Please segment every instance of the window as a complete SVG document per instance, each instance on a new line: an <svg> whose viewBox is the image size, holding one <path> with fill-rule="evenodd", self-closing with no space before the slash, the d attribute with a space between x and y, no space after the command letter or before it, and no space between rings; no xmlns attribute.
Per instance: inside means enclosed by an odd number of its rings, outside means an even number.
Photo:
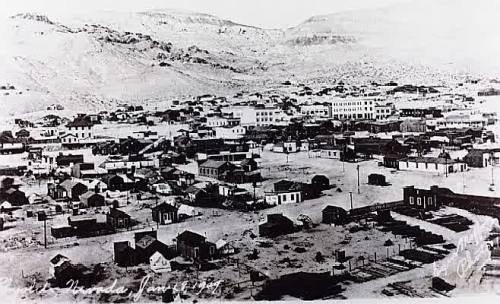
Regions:
<svg viewBox="0 0 500 304"><path fill-rule="evenodd" d="M409 200L410 205L413 205L414 203L414 197L410 197Z"/></svg>
<svg viewBox="0 0 500 304"><path fill-rule="evenodd" d="M283 202L287 201L286 200L286 195L287 194L283 195Z"/></svg>
<svg viewBox="0 0 500 304"><path fill-rule="evenodd" d="M417 198L417 205L420 206L421 204L421 198Z"/></svg>
<svg viewBox="0 0 500 304"><path fill-rule="evenodd" d="M438 164L436 162L435 164L435 168L437 171L438 168Z"/></svg>
<svg viewBox="0 0 500 304"><path fill-rule="evenodd" d="M432 197L428 197L427 202L428 205L432 205L433 203Z"/></svg>
<svg viewBox="0 0 500 304"><path fill-rule="evenodd" d="M295 199L294 194L291 194L290 197L291 201L293 201Z"/></svg>

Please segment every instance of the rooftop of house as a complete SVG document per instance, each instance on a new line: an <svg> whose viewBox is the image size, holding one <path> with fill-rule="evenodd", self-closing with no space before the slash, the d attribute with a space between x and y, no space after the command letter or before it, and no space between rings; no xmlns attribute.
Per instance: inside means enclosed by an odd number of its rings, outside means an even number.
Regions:
<svg viewBox="0 0 500 304"><path fill-rule="evenodd" d="M165 202L152 208L153 211L157 211L172 212L176 212L179 210L176 207Z"/></svg>
<svg viewBox="0 0 500 304"><path fill-rule="evenodd" d="M67 179L60 183L60 186L67 190L70 189L71 189L77 185L78 184L80 184L84 186L84 184L83 184L78 181L73 180L69 179Z"/></svg>
<svg viewBox="0 0 500 304"><path fill-rule="evenodd" d="M200 164L200 167L208 168L212 168L217 169L229 163L226 161L222 161L210 160L210 159Z"/></svg>
<svg viewBox="0 0 500 304"><path fill-rule="evenodd" d="M70 261L68 260L70 259L65 256L61 254L57 254L57 255L53 257L50 261L52 264L57 264L64 260Z"/></svg>
<svg viewBox="0 0 500 304"><path fill-rule="evenodd" d="M93 124L87 116L78 116L72 121L70 122L65 126L70 127L86 127L93 126Z"/></svg>
<svg viewBox="0 0 500 304"><path fill-rule="evenodd" d="M177 236L177 242L181 241L189 244L196 245L200 243L204 243L206 239L205 237L199 234L186 230Z"/></svg>
<svg viewBox="0 0 500 304"><path fill-rule="evenodd" d="M87 192L81 195L80 196L80 200L84 200L89 198L95 195L97 195L101 196L100 194L96 193L93 191L87 191Z"/></svg>
<svg viewBox="0 0 500 304"><path fill-rule="evenodd" d="M402 159L399 161L405 161L423 163L427 163L446 164L451 164L458 163L458 161L450 159L445 158L433 157L409 157L407 158Z"/></svg>
<svg viewBox="0 0 500 304"><path fill-rule="evenodd" d="M347 212L346 210L341 207L329 205L325 207L322 211L323 212Z"/></svg>
<svg viewBox="0 0 500 304"><path fill-rule="evenodd" d="M115 208L111 208L109 214L110 217L117 218L129 218L132 217L123 211L119 209Z"/></svg>

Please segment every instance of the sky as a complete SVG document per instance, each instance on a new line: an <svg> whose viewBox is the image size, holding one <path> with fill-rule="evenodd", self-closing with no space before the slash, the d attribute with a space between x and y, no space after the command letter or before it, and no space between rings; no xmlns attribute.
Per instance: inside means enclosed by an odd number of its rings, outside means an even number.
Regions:
<svg viewBox="0 0 500 304"><path fill-rule="evenodd" d="M16 0L8 1L4 0L0 7L0 16L12 15L22 12L33 12L47 14L50 18L50 14L62 14L74 12L89 12L101 10L114 11L142 11L150 9L179 9L210 14L239 23L266 28L288 28L296 25L315 15L327 14L350 10L365 9L381 7L401 2L407 2L411 0L275 0Z"/></svg>

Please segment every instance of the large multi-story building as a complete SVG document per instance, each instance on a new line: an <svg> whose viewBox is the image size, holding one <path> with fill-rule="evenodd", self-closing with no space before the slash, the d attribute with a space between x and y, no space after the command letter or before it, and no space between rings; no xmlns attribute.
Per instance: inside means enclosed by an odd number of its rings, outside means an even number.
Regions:
<svg viewBox="0 0 500 304"><path fill-rule="evenodd" d="M221 127L229 125L228 119L223 117L213 116L212 117L208 117L207 116L206 121L204 124L205 126L214 128L215 127Z"/></svg>
<svg viewBox="0 0 500 304"><path fill-rule="evenodd" d="M374 110L375 103L373 99L363 98L341 97L337 97L331 101L332 113L332 117L335 119L375 119L375 108Z"/></svg>
<svg viewBox="0 0 500 304"><path fill-rule="evenodd" d="M454 111L446 113L444 117L433 119L427 120L426 123L429 128L437 130L442 129L450 129L473 128L482 128L486 126L488 122L488 119L483 117L481 113L477 111L464 110L462 111Z"/></svg>
<svg viewBox="0 0 500 304"><path fill-rule="evenodd" d="M62 144L81 144L94 139L93 130L93 124L84 114L79 114L74 120L66 125L66 133L61 136L61 140Z"/></svg>
<svg viewBox="0 0 500 304"><path fill-rule="evenodd" d="M239 106L223 109L223 112L228 113L232 113L234 118L240 118L240 124L243 126L267 126L276 124L278 122L282 121L285 115L283 111L275 107L261 107Z"/></svg>
<svg viewBox="0 0 500 304"><path fill-rule="evenodd" d="M375 117L374 118L378 120L381 119L385 119L391 116L393 108L391 104L379 104L374 106Z"/></svg>
<svg viewBox="0 0 500 304"><path fill-rule="evenodd" d="M245 135L246 131L244 127L240 126L234 126L232 127L226 126L222 127L218 127L214 128L215 132L215 137L217 138L232 139L237 139L241 138Z"/></svg>
<svg viewBox="0 0 500 304"><path fill-rule="evenodd" d="M332 109L331 105L327 104L313 104L309 105L301 105L300 109L300 113L305 116L322 117L326 117L330 118L332 115Z"/></svg>

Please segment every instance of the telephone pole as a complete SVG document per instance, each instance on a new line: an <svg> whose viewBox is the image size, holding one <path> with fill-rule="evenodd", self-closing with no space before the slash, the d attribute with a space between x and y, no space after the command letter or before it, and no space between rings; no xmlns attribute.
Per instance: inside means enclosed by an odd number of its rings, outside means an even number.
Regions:
<svg viewBox="0 0 500 304"><path fill-rule="evenodd" d="M447 159L445 156L445 176L447 179L448 173Z"/></svg>
<svg viewBox="0 0 500 304"><path fill-rule="evenodd" d="M492 186L496 185L494 183L494 165L492 165L491 168L491 186Z"/></svg>
<svg viewBox="0 0 500 304"><path fill-rule="evenodd" d="M46 250L47 246L47 234L46 229L47 231L46 221L46 217L44 217L44 246Z"/></svg>
<svg viewBox="0 0 500 304"><path fill-rule="evenodd" d="M360 194L360 175L359 171L360 167L361 166L357 165L357 182L358 190L358 194Z"/></svg>
<svg viewBox="0 0 500 304"><path fill-rule="evenodd" d="M348 192L350 193L350 205L352 211L353 208L353 200L352 191Z"/></svg>

